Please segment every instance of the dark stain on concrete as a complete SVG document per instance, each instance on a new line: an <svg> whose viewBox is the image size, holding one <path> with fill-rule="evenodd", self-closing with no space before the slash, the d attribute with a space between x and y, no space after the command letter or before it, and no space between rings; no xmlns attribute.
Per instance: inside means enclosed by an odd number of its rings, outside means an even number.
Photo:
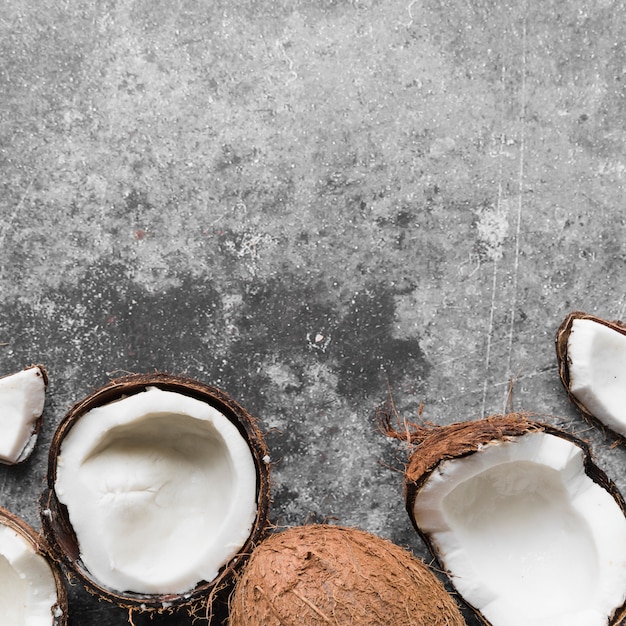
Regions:
<svg viewBox="0 0 626 626"><path fill-rule="evenodd" d="M338 392L350 399L369 397L385 388L388 380L398 381L407 377L422 380L428 373L429 367L417 339L398 339L393 336L395 309L392 291L378 287L355 295L348 311L343 314L322 283L301 282L295 277L278 279L253 287L246 296L238 325L242 335L230 350L230 358L239 368L261 378L262 373L257 373L258 365L272 354L287 362L303 378L303 367L313 359L323 359L338 376Z"/></svg>
<svg viewBox="0 0 626 626"><path fill-rule="evenodd" d="M219 295L205 279L196 280L188 276L182 277L179 284L164 291L151 292L134 282L125 266L105 263L89 267L79 285L64 285L44 295L36 307L18 303L4 303L0 308L0 326L4 329L16 366L28 359L33 345L38 345L50 369L71 361L88 381L102 381L108 371L150 371L155 369L182 373L192 365L209 360L211 340L224 326L218 313ZM100 358L96 361L89 360L90 346L98 344Z"/></svg>
<svg viewBox="0 0 626 626"><path fill-rule="evenodd" d="M378 287L373 290L361 292L353 298L350 310L338 327L339 355L337 366L339 377L339 391L347 396L379 394L388 381L394 384L407 377L412 377L420 381L428 374L429 366L417 339L398 339L393 336L393 326L395 318L395 308L392 291Z"/></svg>
<svg viewBox="0 0 626 626"><path fill-rule="evenodd" d="M3 303L0 307L0 321L16 367L33 358L45 359L52 369L59 363L73 362L89 381L101 381L107 372L160 370L211 377L211 381L243 397L259 411L264 405L268 378L262 367L271 360L287 363L298 381L289 385L297 392L306 383L307 367L318 360L324 361L337 376L337 391L349 399L367 398L382 393L388 380L395 384L404 379L423 380L430 369L417 339L397 339L393 334L395 311L392 291L379 287L356 293L347 311L340 310L337 295L328 290L322 280L313 281L294 275L235 286L241 292L241 304L236 308L234 329L226 323L222 310L222 296L217 286L205 277L200 279L187 275L179 276L176 284L164 290L153 292L136 282L123 265L101 263L88 268L79 285L64 285L44 295L36 306L17 302ZM99 344L99 361L89 360L90 345ZM31 355L32 345L40 346L41 355Z"/></svg>
<svg viewBox="0 0 626 626"><path fill-rule="evenodd" d="M241 305L235 321L237 336L230 345L220 377L239 394L248 398L258 410L265 404L263 389L269 382L263 367L269 360L275 359L288 364L298 381L294 390L303 385L305 380L305 368L310 359L327 358L326 354L313 354L306 336L325 332L334 326L336 314L331 300L322 283L310 282L289 275L259 283L254 282L244 286Z"/></svg>

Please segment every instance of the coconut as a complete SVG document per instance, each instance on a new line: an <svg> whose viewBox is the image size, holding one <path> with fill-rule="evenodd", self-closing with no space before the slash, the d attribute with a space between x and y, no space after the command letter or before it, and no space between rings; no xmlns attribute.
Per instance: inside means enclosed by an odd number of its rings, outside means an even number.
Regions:
<svg viewBox="0 0 626 626"><path fill-rule="evenodd" d="M328 624L362 626L386 625L403 626L463 626L465 622L457 606L437 577L419 560L406 550L389 541L358 529L327 525L312 525L292 528L273 534L257 547L237 583L230 602L229 626L319 626Z"/></svg>
<svg viewBox="0 0 626 626"><path fill-rule="evenodd" d="M621 441L626 441L626 325L619 321L608 321L592 315L577 311L569 314L561 324L557 332L555 342L560 378L569 397L587 421L605 431L617 436Z"/></svg>
<svg viewBox="0 0 626 626"><path fill-rule="evenodd" d="M73 406L58 426L50 447L47 482L41 505L43 528L58 558L93 594L133 611L170 612L183 608L192 613L210 605L217 593L231 582L233 574L265 531L269 504L269 456L260 431L247 411L221 390L190 379L160 373L148 375L134 375L114 380Z"/></svg>
<svg viewBox="0 0 626 626"><path fill-rule="evenodd" d="M0 614L3 624L14 626L66 626L68 617L68 604L66 591L61 573L52 558L45 540L28 524L6 509L0 507Z"/></svg>
<svg viewBox="0 0 626 626"><path fill-rule="evenodd" d="M42 423L46 389L48 380L46 368L42 365L32 365L19 372L0 378L0 463L11 465L22 463L28 459L35 446Z"/></svg>
<svg viewBox="0 0 626 626"><path fill-rule="evenodd" d="M626 505L616 486L592 460L588 444L564 431L536 421L520 413L443 426L406 424L397 428L392 426L390 412L383 413L381 423L386 434L416 445L405 471L406 508L413 524L465 602L485 624L496 626L605 626L617 624L626 614Z"/></svg>

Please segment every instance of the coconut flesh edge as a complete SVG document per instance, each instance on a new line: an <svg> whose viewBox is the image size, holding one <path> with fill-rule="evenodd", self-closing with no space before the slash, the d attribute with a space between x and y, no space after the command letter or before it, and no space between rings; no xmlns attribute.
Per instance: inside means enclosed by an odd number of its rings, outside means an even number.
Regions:
<svg viewBox="0 0 626 626"><path fill-rule="evenodd" d="M626 600L626 518L613 497L584 473L584 451L566 439L542 432L532 432L508 441L490 443L472 455L442 462L427 480L415 498L412 510L416 524L429 539L460 594L494 626L606 626L615 610Z"/></svg>
<svg viewBox="0 0 626 626"><path fill-rule="evenodd" d="M11 464L18 463L29 455L35 445L36 437L36 423L43 413L46 387L45 378L41 370L35 366L23 370L14 374L0 378L0 461Z"/></svg>
<svg viewBox="0 0 626 626"><path fill-rule="evenodd" d="M616 433L626 436L626 335L605 325L590 319L575 319L572 324L567 346L569 377L569 390L586 409L599 420Z"/></svg>
<svg viewBox="0 0 626 626"><path fill-rule="evenodd" d="M251 533L257 511L256 493L257 485L256 470L250 448L233 423L215 408L206 403L182 394L151 387L144 391L93 409L80 417L63 440L58 458L55 490L60 501L67 506L70 521L77 536L82 563L100 583L114 590L151 594L178 594L191 590L201 581L212 582L221 567L237 554Z"/></svg>
<svg viewBox="0 0 626 626"><path fill-rule="evenodd" d="M11 528L0 523L0 615L3 624L14 626L51 626L54 622L54 608L57 603L56 581L50 567L44 558L34 550L32 545Z"/></svg>

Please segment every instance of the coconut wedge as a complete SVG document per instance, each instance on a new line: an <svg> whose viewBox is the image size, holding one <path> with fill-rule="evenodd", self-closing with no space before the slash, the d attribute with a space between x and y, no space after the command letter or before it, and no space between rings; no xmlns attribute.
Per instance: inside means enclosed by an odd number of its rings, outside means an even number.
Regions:
<svg viewBox="0 0 626 626"><path fill-rule="evenodd" d="M66 626L68 617L68 608L67 595L60 572L52 560L45 541L25 522L7 510L0 507L0 615L2 624L8 626Z"/></svg>
<svg viewBox="0 0 626 626"><path fill-rule="evenodd" d="M592 461L588 445L568 433L534 421L519 413L439 427L415 426L395 429L387 413L381 421L385 434L417 444L405 472L406 507L411 520L465 602L485 624L493 626L611 626L620 623L626 613L626 506L617 488Z"/></svg>
<svg viewBox="0 0 626 626"><path fill-rule="evenodd" d="M318 626L335 625L378 626L383 624L397 626L464 626L465 622L457 606L440 581L427 566L407 551L389 541L358 529L326 525L311 525L291 528L271 535L256 548L231 597L229 626Z"/></svg>
<svg viewBox="0 0 626 626"><path fill-rule="evenodd" d="M27 460L34 449L42 421L47 383L48 379L46 369L41 365L33 365L19 372L0 378L0 463L11 465L22 463Z"/></svg>
<svg viewBox="0 0 626 626"><path fill-rule="evenodd" d="M573 312L567 316L558 329L555 342L560 377L567 394L587 421L618 436L622 440L626 440L626 327L622 322L604 320L595 316L580 312Z"/></svg>
<svg viewBox="0 0 626 626"><path fill-rule="evenodd" d="M48 488L42 500L42 525L59 559L95 594L121 606L140 611L164 611L185 607L190 610L212 599L217 591L227 584L266 528L269 502L269 457L262 437L252 417L224 392L193 380L162 374L129 376L112 382L75 405L61 422L51 444L48 469Z"/></svg>

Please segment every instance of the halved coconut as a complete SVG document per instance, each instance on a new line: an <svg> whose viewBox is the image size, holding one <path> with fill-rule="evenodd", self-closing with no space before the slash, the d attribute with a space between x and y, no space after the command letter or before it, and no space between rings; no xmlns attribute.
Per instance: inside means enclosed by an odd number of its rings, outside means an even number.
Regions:
<svg viewBox="0 0 626 626"><path fill-rule="evenodd" d="M415 426L404 432L393 428L388 418L383 421L386 434L418 444L411 457L405 473L406 508L414 525L462 597L484 623L496 626L605 626L617 624L626 614L626 506L617 488L592 461L587 445L570 434L516 413L442 427Z"/></svg>
<svg viewBox="0 0 626 626"><path fill-rule="evenodd" d="M48 380L46 369L41 365L33 365L19 372L0 378L0 463L12 465L21 463L28 459L35 446L38 434L41 427L45 400L45 394Z"/></svg>
<svg viewBox="0 0 626 626"><path fill-rule="evenodd" d="M353 528L325 525L311 525L292 528L273 534L256 548L238 581L231 599L229 626L322 626L327 624L365 626L391 625L396 626L464 626L465 622L457 606L440 581L427 566L407 551L389 541L367 532Z"/></svg>
<svg viewBox="0 0 626 626"><path fill-rule="evenodd" d="M626 326L620 321L611 322L582 312L573 312L567 316L558 329L555 342L560 377L568 395L586 420L604 430L610 431L622 439L626 439Z"/></svg>
<svg viewBox="0 0 626 626"><path fill-rule="evenodd" d="M48 489L42 505L43 528L60 559L92 592L129 609L156 611L200 604L224 587L266 528L269 502L269 457L262 436L250 415L222 391L193 380L162 374L131 376L115 380L74 406L61 422L51 444L48 471Z"/></svg>
<svg viewBox="0 0 626 626"><path fill-rule="evenodd" d="M67 595L62 576L51 557L45 541L25 522L7 510L0 507L0 610L1 624L9 626L66 626L68 617L68 608Z"/></svg>

